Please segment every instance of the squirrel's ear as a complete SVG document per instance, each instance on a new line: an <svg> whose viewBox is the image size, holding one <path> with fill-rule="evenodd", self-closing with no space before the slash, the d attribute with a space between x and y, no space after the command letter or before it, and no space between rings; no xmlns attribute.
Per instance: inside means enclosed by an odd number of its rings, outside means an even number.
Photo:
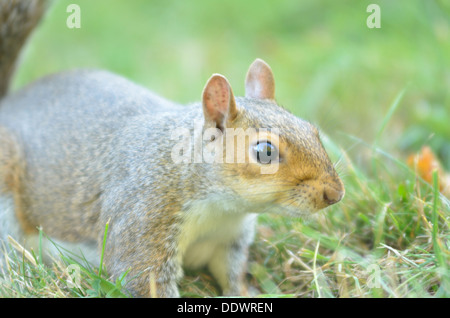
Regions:
<svg viewBox="0 0 450 318"><path fill-rule="evenodd" d="M222 130L226 127L226 122L235 118L237 114L237 109L233 93L230 85L227 79L223 76L219 74L214 74L208 81L203 91L202 101L204 114L206 122L214 125L218 128Z"/></svg>
<svg viewBox="0 0 450 318"><path fill-rule="evenodd" d="M248 71L245 84L245 96L249 98L262 99L275 99L275 86L274 77L272 71L270 67L267 63L260 59L256 59L251 65Z"/></svg>

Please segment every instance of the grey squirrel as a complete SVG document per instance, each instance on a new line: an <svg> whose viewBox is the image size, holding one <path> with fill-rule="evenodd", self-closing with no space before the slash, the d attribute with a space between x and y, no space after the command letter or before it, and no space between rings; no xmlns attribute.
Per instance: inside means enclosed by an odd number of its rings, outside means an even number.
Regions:
<svg viewBox="0 0 450 318"><path fill-rule="evenodd" d="M21 46L42 15L46 1L38 0L0 0L0 96L4 95L0 102L0 240L10 236L27 246L31 245L39 227L52 238L89 249L98 259L103 240L105 224L109 221L109 227L104 262L109 273L115 278L130 268L128 288L134 296L178 297L177 281L183 274L182 268L207 267L217 281L225 295L244 295L246 290L243 281L249 246L252 242L258 213L271 212L294 216L308 215L340 201L344 194L344 187L321 143L317 128L276 105L273 73L265 61L256 59L249 68L245 83L245 97L235 97L228 81L223 75L215 74L208 80L203 90L201 102L184 106L168 101L120 76L105 71L81 70L69 71L45 77L13 94L6 94L13 68ZM245 131L243 142L229 142L240 138L232 133ZM204 156L211 150L213 160L205 160Z"/></svg>

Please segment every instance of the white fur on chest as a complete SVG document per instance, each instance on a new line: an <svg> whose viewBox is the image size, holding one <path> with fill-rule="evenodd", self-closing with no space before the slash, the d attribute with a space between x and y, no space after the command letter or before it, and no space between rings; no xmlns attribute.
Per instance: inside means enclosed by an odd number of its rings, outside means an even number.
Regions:
<svg viewBox="0 0 450 318"><path fill-rule="evenodd" d="M181 233L179 237L178 249L180 257L184 266L190 268L197 268L208 264L214 255L215 251L221 247L229 245L238 240L247 232L252 233L256 216L255 214L235 211L219 207L215 204L208 201L197 201L190 205L190 209L185 211L185 217Z"/></svg>

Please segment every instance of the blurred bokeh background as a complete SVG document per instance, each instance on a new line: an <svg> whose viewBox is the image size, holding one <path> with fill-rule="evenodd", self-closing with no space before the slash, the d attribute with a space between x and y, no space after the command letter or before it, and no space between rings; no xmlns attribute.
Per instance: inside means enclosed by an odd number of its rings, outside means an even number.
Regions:
<svg viewBox="0 0 450 318"><path fill-rule="evenodd" d="M294 0L282 1L238 0L216 1L192 0L188 1L146 0L121 1L115 0L56 0L24 52L13 87L16 89L42 76L63 70L84 67L106 69L120 74L171 100L181 103L199 101L203 86L212 73L222 73L228 78L236 95L244 95L244 79L248 66L257 57L264 59L271 65L276 79L276 95L279 103L297 115L315 123L338 144L351 154L358 156L362 153L356 144L373 142L397 96L404 90L403 96L383 131L379 141L387 150L402 157L417 150L423 145L430 145L446 167L450 169L450 2L445 0L384 0L356 1ZM67 5L77 3L81 9L81 29L69 29L66 25ZM368 17L367 6L372 3L378 4L381 10L381 28L369 29L365 23Z"/></svg>

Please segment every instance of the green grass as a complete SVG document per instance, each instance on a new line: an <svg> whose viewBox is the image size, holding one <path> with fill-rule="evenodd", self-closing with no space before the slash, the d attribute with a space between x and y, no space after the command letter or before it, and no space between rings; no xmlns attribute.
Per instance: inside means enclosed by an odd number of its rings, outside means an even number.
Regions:
<svg viewBox="0 0 450 318"><path fill-rule="evenodd" d="M46 74L77 67L104 68L123 75L174 101L185 103L199 100L203 86L211 74L218 72L228 77L236 95L244 95L243 80L248 66L257 57L263 58L272 66L277 84L277 101L295 114L321 126L325 145L345 182L346 195L342 202L306 221L271 215L261 215L256 240L250 252L247 280L251 294L265 297L450 297L450 291L450 202L438 192L435 184L426 184L406 163L407 157L425 145L431 146L445 168L450 171L450 98L447 90L450 85L450 7L447 1L427 0L375 1L381 8L381 29L369 29L365 26L367 5L373 1L256 1L149 1L118 2L85 0L71 2L80 4L82 12L82 29L70 30L65 27L65 1L57 2L27 48L13 86L18 88ZM33 263L19 254L11 262L11 271L1 274L0 295L18 297L68 297L105 296L113 289L122 293L122 281L107 283L107 272L83 264L81 290L75 290L68 285L64 270L71 263L58 261L51 267ZM180 283L181 294L191 297L218 296L218 287L207 272L189 273Z"/></svg>
<svg viewBox="0 0 450 318"><path fill-rule="evenodd" d="M88 297L92 298L109 297L117 298L130 297L130 295L124 287L126 285L128 272L124 273L114 281L102 272L102 265L98 268L94 267L81 255L76 255L51 242L58 250L58 255L52 257L52 260L43 261L42 252L42 238L44 234L40 231L39 253L36 255L35 251L26 249L13 239L8 240L8 249L3 245L2 261L4 265L0 269L0 296L9 298L38 297L70 298L79 297ZM101 256L103 260L105 245L104 241ZM107 235L108 223L105 228L105 239Z"/></svg>

